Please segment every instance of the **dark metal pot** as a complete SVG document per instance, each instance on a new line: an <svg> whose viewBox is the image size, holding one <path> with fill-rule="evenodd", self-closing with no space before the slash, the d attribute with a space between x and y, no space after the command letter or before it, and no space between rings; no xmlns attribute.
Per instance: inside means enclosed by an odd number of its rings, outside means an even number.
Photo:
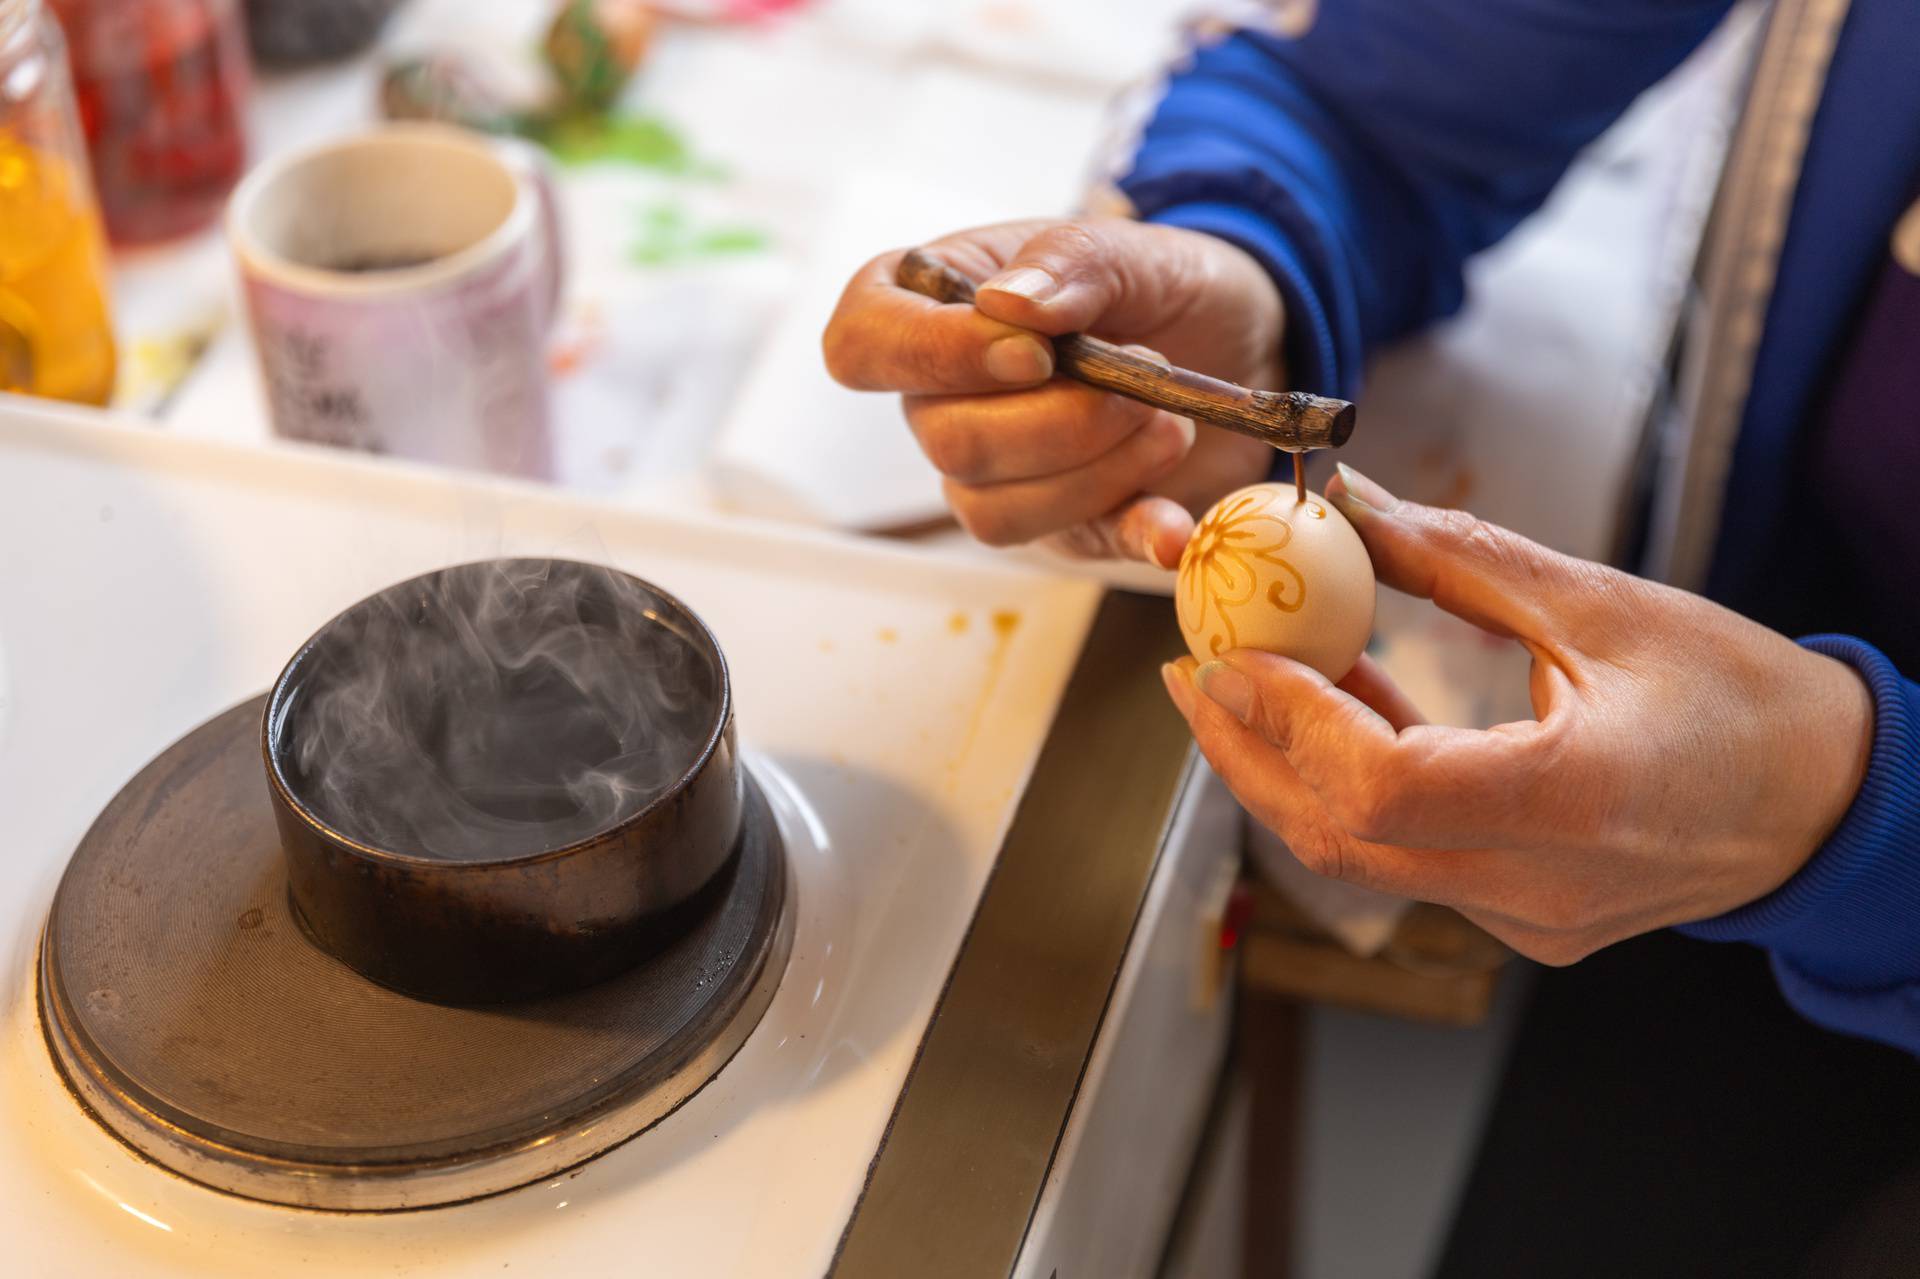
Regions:
<svg viewBox="0 0 1920 1279"><path fill-rule="evenodd" d="M307 641L274 682L263 718L263 751L272 803L289 871L289 893L296 916L318 946L380 984L434 1001L471 1005L529 998L583 987L619 973L682 932L722 890L742 831L745 777L736 753L728 672L719 645L701 620L675 598L628 574L565 560L500 560L443 569L388 588L341 613ZM368 627L374 618L382 638L413 627L429 638L470 626L464 590L487 574L504 575L536 607L562 589L582 616L615 629L658 626L687 652L672 679L690 761L663 788L640 795L599 828L554 843L550 828L530 823L525 847L502 847L498 828L485 848L424 853L321 801L330 793L301 760L301 736L319 731L323 694L386 660ZM431 707L446 697L439 688L397 688L391 696ZM336 744L330 768L355 767L351 737ZM394 786L387 799L404 804L414 787Z"/></svg>

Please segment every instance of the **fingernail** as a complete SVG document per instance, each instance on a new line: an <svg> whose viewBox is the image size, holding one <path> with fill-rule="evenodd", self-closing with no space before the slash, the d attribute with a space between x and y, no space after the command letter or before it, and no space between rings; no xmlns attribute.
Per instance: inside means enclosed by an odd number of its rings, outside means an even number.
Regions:
<svg viewBox="0 0 1920 1279"><path fill-rule="evenodd" d="M1187 674L1178 664L1170 662L1163 664L1161 671L1163 681L1171 698L1184 717L1191 717L1194 707L1195 692Z"/></svg>
<svg viewBox="0 0 1920 1279"><path fill-rule="evenodd" d="M1004 271L992 277L980 286L980 291L994 291L1011 294L1036 303L1044 302L1058 292L1059 283L1051 273L1039 267L1021 266Z"/></svg>
<svg viewBox="0 0 1920 1279"><path fill-rule="evenodd" d="M1247 677L1225 662L1215 660L1199 666L1194 676L1194 682L1201 692L1244 722L1249 718L1254 706L1254 689Z"/></svg>
<svg viewBox="0 0 1920 1279"><path fill-rule="evenodd" d="M1053 351L1032 336L1019 335L997 339L989 345L985 354L985 368L996 380L1013 384L1026 384L1044 381L1052 376L1054 365Z"/></svg>
<svg viewBox="0 0 1920 1279"><path fill-rule="evenodd" d="M1159 554L1157 530L1150 526L1142 534L1141 544L1143 561L1155 567L1164 570L1174 567L1163 561Z"/></svg>
<svg viewBox="0 0 1920 1279"><path fill-rule="evenodd" d="M1336 464L1336 469L1343 482L1349 496L1353 501L1369 510L1380 513L1390 513L1399 507L1399 500L1377 483L1343 462Z"/></svg>
<svg viewBox="0 0 1920 1279"><path fill-rule="evenodd" d="M1122 349L1154 364L1163 370L1171 371L1172 366L1165 356L1152 348L1137 344L1128 344Z"/></svg>

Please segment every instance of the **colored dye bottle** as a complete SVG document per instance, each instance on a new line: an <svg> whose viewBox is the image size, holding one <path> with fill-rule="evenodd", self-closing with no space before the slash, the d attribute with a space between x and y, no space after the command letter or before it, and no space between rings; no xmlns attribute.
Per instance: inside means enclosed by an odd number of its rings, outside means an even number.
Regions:
<svg viewBox="0 0 1920 1279"><path fill-rule="evenodd" d="M107 402L114 383L115 351L107 297L106 255L60 29L38 0L0 0L0 390L99 404Z"/></svg>
<svg viewBox="0 0 1920 1279"><path fill-rule="evenodd" d="M108 234L115 245L144 245L193 233L214 223L246 163L244 109L250 85L245 36L237 0L51 0L66 31L80 112Z"/></svg>

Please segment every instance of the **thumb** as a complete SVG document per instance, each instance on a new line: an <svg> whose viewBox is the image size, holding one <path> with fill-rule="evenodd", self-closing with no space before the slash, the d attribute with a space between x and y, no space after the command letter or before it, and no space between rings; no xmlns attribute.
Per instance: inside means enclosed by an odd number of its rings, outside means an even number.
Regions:
<svg viewBox="0 0 1920 1279"><path fill-rule="evenodd" d="M1436 508L1397 499L1379 485L1343 463L1325 489L1327 498L1344 514L1364 541L1380 584L1433 601L1440 608L1491 632L1526 639L1545 639L1555 630L1555 619L1592 584L1582 578L1607 569L1573 559L1461 510Z"/></svg>
<svg viewBox="0 0 1920 1279"><path fill-rule="evenodd" d="M1193 240L1156 226L1118 218L1080 220L1051 226L1025 242L1002 270L976 288L976 307L988 317L1052 336L1096 328L1119 341L1156 330L1200 300L1211 272Z"/></svg>

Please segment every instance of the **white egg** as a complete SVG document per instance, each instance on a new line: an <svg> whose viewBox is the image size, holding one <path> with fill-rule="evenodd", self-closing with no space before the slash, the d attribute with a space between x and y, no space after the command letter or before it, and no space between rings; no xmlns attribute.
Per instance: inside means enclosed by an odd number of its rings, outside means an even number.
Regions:
<svg viewBox="0 0 1920 1279"><path fill-rule="evenodd" d="M1317 493L1299 502L1292 484L1263 483L1230 494L1205 513L1182 555L1177 582L1177 614L1188 648L1202 663L1236 647L1262 650L1293 658L1337 681L1352 668L1372 633L1376 583L1366 547L1347 520Z"/></svg>

